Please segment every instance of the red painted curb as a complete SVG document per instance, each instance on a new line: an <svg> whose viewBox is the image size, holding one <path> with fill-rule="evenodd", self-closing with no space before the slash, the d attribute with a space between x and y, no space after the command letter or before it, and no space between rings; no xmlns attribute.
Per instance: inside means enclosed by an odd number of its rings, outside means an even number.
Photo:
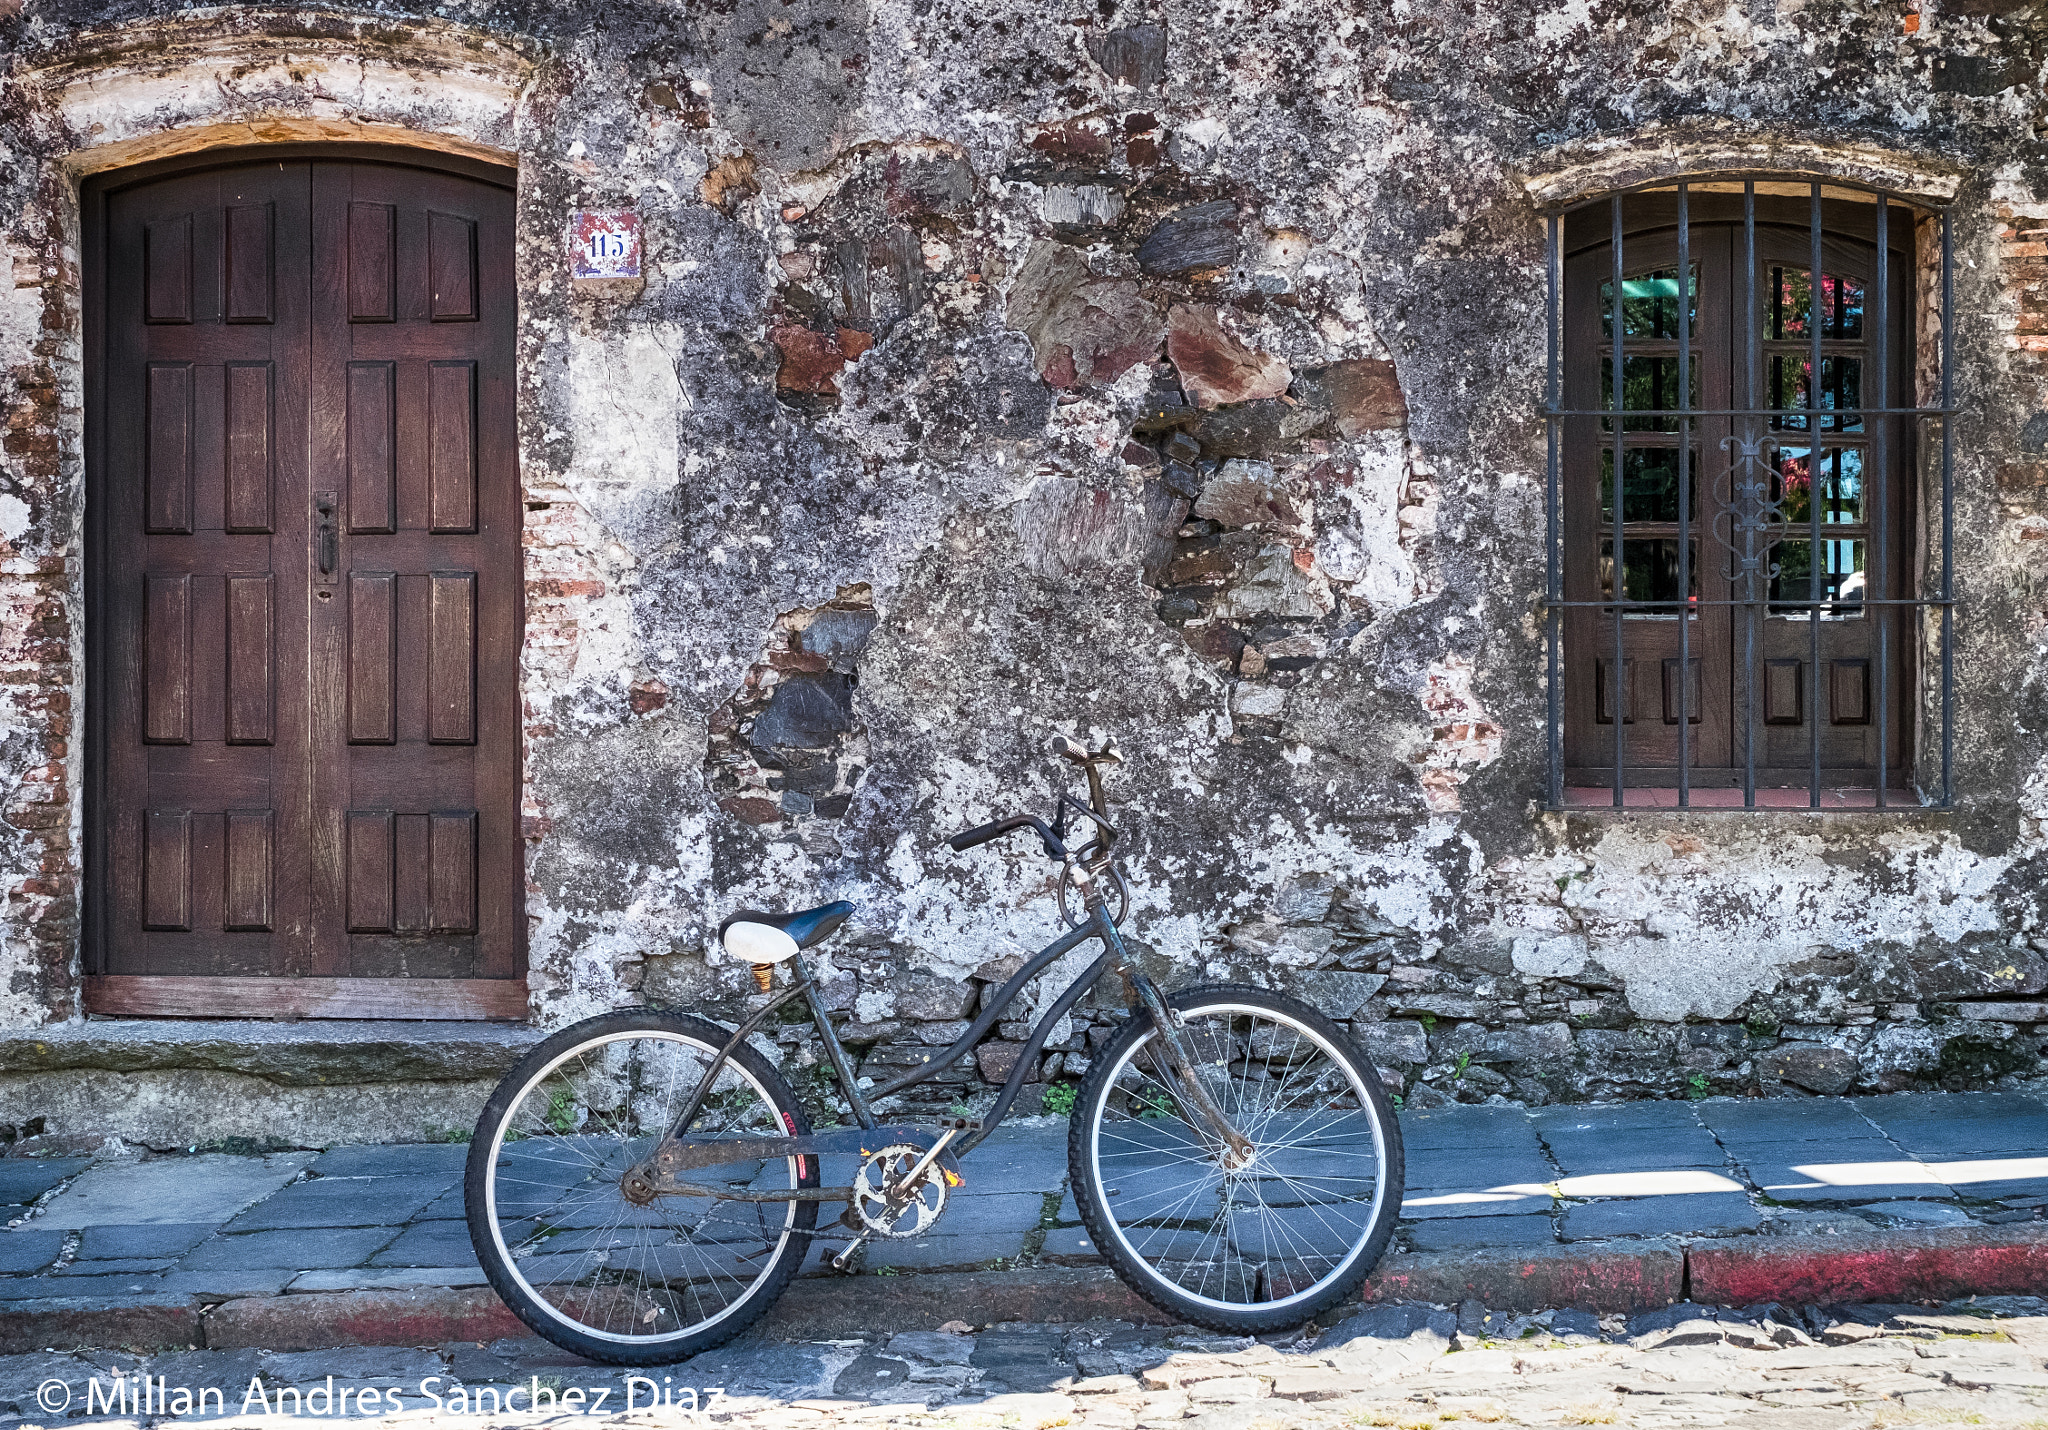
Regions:
<svg viewBox="0 0 2048 1430"><path fill-rule="evenodd" d="M1492 1310L1531 1311L1555 1307L1622 1312L1668 1305L1684 1298L1686 1256L1679 1243L1666 1239L1623 1243L1584 1243L1532 1248L1501 1248L1387 1257L1371 1275L1361 1293L1364 1301L1420 1301L1442 1305L1475 1298Z"/></svg>
<svg viewBox="0 0 2048 1430"><path fill-rule="evenodd" d="M459 1341L483 1342L499 1338L532 1334L488 1287L410 1291L365 1291L290 1295L229 1301L214 1307L205 1319L205 1344L211 1348L256 1347L277 1350L305 1350L347 1345L420 1345Z"/></svg>
<svg viewBox="0 0 2048 1430"><path fill-rule="evenodd" d="M1937 1229L1908 1234L1820 1236L1697 1242L1689 1246L1690 1298L1695 1302L1738 1306L1774 1301L1796 1304L1946 1301L1979 1294L2041 1294L2048 1289L2048 1226Z"/></svg>
<svg viewBox="0 0 2048 1430"><path fill-rule="evenodd" d="M80 1297L0 1303L0 1354L24 1354L46 1349L115 1348L139 1351L179 1350L204 1344L199 1303L187 1296L174 1294L143 1294L122 1300Z"/></svg>
<svg viewBox="0 0 2048 1430"><path fill-rule="evenodd" d="M792 1339L821 1339L873 1333L932 1329L956 1319L979 1326L1005 1321L1061 1323L1098 1319L1169 1323L1176 1320L1141 1298L1106 1268L1041 1267L1014 1271L987 1271L856 1278L822 1277L795 1280L755 1330L757 1334Z"/></svg>
<svg viewBox="0 0 2048 1430"><path fill-rule="evenodd" d="M1388 1257L1368 1280L1361 1298L1454 1304L1470 1297L1497 1311L1558 1307L1624 1312L1684 1300L1723 1305L1946 1301L1976 1294L2048 1293L2048 1225L1842 1236L1627 1241ZM239 1299L204 1310L185 1297L76 1298L0 1303L0 1355L56 1348L116 1347L142 1351L203 1347L305 1350L350 1345L423 1345L531 1334L487 1287L408 1291L356 1291ZM1054 1266L1009 1271L799 1280L758 1327L761 1333L803 1339L929 1328L947 1320L1069 1322L1095 1318L1168 1320L1104 1269Z"/></svg>

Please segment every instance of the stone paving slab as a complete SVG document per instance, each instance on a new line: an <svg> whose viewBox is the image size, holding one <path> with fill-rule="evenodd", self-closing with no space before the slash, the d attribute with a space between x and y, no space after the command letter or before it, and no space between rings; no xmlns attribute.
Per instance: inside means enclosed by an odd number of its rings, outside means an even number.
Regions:
<svg viewBox="0 0 2048 1430"><path fill-rule="evenodd" d="M240 1235L221 1235L203 1243L180 1262L183 1269L198 1271L286 1268L299 1270L361 1265L401 1234L397 1226L353 1228L326 1228L253 1232Z"/></svg>
<svg viewBox="0 0 2048 1430"><path fill-rule="evenodd" d="M223 1222L291 1182L319 1155L313 1152L289 1152L250 1158L218 1154L103 1163L79 1175L36 1219L44 1229L77 1229L104 1224Z"/></svg>
<svg viewBox="0 0 2048 1430"><path fill-rule="evenodd" d="M476 1267L477 1261L466 1222L446 1221L422 1221L409 1226L397 1239L374 1255L368 1264L374 1267L403 1268Z"/></svg>
<svg viewBox="0 0 2048 1430"><path fill-rule="evenodd" d="M80 1260L93 1260L150 1257L178 1257L190 1251L215 1231L215 1225L208 1222L191 1223L135 1224L110 1224L85 1228L77 1255Z"/></svg>
<svg viewBox="0 0 2048 1430"><path fill-rule="evenodd" d="M22 1206L31 1203L62 1182L85 1171L91 1164L89 1159L12 1159L0 1161L0 1207Z"/></svg>
<svg viewBox="0 0 2048 1430"><path fill-rule="evenodd" d="M230 1232L379 1225L408 1222L450 1188L447 1176L406 1176L352 1177L329 1176L289 1185L235 1217L223 1229Z"/></svg>
<svg viewBox="0 0 2048 1430"><path fill-rule="evenodd" d="M345 1146L328 1151L311 1164L311 1171L321 1177L436 1177L445 1184L459 1184L464 1171L469 1148L467 1143Z"/></svg>

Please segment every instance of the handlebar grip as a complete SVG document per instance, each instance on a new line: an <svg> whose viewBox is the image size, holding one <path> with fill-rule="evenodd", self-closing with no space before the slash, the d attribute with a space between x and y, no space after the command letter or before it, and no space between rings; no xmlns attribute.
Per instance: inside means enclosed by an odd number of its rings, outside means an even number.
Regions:
<svg viewBox="0 0 2048 1430"><path fill-rule="evenodd" d="M951 837L947 842L955 852L961 852L999 837L1015 827L1015 820L998 820L968 830Z"/></svg>

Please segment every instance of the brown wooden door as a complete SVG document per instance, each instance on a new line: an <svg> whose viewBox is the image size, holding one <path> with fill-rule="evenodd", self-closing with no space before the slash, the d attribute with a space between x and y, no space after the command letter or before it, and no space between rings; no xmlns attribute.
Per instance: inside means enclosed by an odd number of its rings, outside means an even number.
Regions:
<svg viewBox="0 0 2048 1430"><path fill-rule="evenodd" d="M1570 608L1565 619L1566 785L1610 787L1618 743L1631 786L1675 786L1680 756L1680 670L1691 667L1684 749L1690 784L1699 791L1740 787L1752 765L1757 786L1809 792L1817 746L1821 790L1873 790L1881 776L1896 800L1911 781L1912 648L1909 616L1892 604L1912 594L1912 454L1900 419L1860 413L1821 416L1818 452L1799 412L1730 418L1729 409L1805 407L1811 352L1811 242L1806 201L1758 198L1753 276L1738 201L1727 194L1694 194L1688 248L1694 304L1688 378L1698 416L1688 424L1667 414L1627 419L1621 436L1623 479L1615 483L1615 430L1604 416L1563 420L1565 598L1593 604L1613 598L1619 496L1623 595L1650 604L1616 619L1595 604ZM1873 206L1829 202L1824 209L1820 295L1823 409L1909 405L1910 225L1901 214L1892 223L1888 313L1875 309ZM1681 284L1673 197L1659 193L1627 211L1623 277L1624 395L1630 410L1677 408ZM1594 206L1565 267L1565 408L1587 412L1612 406L1613 253L1606 206ZM1772 508L1763 531L1741 520L1745 483ZM1886 392L1877 392L1876 338L1886 328ZM1819 581L1813 579L1815 497L1822 531ZM1689 549L1680 580L1681 494Z"/></svg>
<svg viewBox="0 0 2048 1430"><path fill-rule="evenodd" d="M483 178L389 164L305 158L204 169L100 191L93 206L95 328L103 346L91 384L94 643L88 1004L99 1011L260 1016L524 1016L524 938L519 816L520 515L513 422L512 194Z"/></svg>

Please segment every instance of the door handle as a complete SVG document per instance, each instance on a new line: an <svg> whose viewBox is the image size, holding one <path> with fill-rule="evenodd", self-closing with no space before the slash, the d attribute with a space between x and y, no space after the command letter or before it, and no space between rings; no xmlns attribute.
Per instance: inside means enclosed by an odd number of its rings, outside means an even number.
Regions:
<svg viewBox="0 0 2048 1430"><path fill-rule="evenodd" d="M315 493L314 498L316 558L319 572L325 580L322 584L330 584L338 566L339 554L339 537L337 517L338 493L324 491Z"/></svg>

